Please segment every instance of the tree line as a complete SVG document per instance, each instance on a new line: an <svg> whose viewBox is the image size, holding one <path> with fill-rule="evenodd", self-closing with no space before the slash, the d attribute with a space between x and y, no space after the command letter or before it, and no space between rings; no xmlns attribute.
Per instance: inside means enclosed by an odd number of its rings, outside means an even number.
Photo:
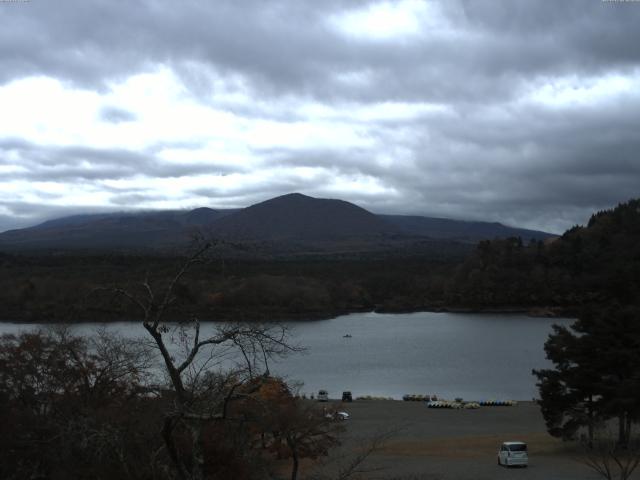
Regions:
<svg viewBox="0 0 640 480"><path fill-rule="evenodd" d="M188 318L176 325L167 323L163 317L170 306L180 301L178 285L189 268L198 260L205 248L190 257L175 275L159 286L144 278L135 289L109 286L96 293L121 296L138 308L140 323L149 336L134 342L102 332L90 337L74 336L66 329L0 336L0 478L27 479L87 478L96 479L178 479L185 480L282 478L283 462L289 463L289 479L297 479L301 460L321 457L338 444L342 426L313 403L297 397L291 386L268 373L270 360L301 350L289 342L286 328L277 325L227 323L203 334L198 318Z"/></svg>
<svg viewBox="0 0 640 480"><path fill-rule="evenodd" d="M575 293L581 300L576 321L568 327L556 326L545 344L546 357L552 362L553 368L534 370L533 374L537 377L540 396L539 402L549 433L565 440L580 439L584 449L583 462L606 479L629 479L640 463L640 437L635 429L640 421L640 247L640 202L631 201L610 211L599 212L593 215L586 228L577 227L566 233L558 244L546 254L547 261L562 265L572 274L577 286Z"/></svg>
<svg viewBox="0 0 640 480"><path fill-rule="evenodd" d="M442 309L539 311L557 315L575 315L586 305L619 302L636 304L640 287L640 230L638 216L639 200L632 200L613 209L594 214L585 227L573 227L560 237L544 242L512 238L483 241L467 250L455 249L455 254L399 252L395 255L330 256L251 259L217 257L193 269L189 283L178 285L183 301L176 313L188 308L204 319L275 319L328 317L342 313L365 310L392 312ZM58 321L117 320L135 315L135 307L118 299L86 299L98 286L151 275L154 281L163 281L184 259L179 257L106 254L33 256L0 254L0 301L7 319L43 322Z"/></svg>

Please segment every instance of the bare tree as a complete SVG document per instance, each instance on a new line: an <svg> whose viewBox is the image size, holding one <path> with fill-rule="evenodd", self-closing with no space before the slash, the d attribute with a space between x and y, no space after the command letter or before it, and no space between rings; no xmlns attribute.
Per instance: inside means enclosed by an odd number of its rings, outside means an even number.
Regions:
<svg viewBox="0 0 640 480"><path fill-rule="evenodd" d="M308 478L311 480L346 480L373 479L375 474L382 474L383 468L372 466L369 461L371 457L382 450L390 439L392 439L402 428L388 430L380 431L369 438L354 439L354 442L357 446L354 450L340 455L336 455L328 461L318 467L320 468Z"/></svg>
<svg viewBox="0 0 640 480"><path fill-rule="evenodd" d="M594 441L592 445L584 444L582 453L577 460L596 472L603 478L609 480L628 480L640 464L640 438L631 439L627 445L622 447L616 439L610 436L603 436Z"/></svg>
<svg viewBox="0 0 640 480"><path fill-rule="evenodd" d="M154 437L142 427L154 408L145 391L148 358L146 350L120 337L101 331L90 337L76 336L67 327L46 331L24 332L18 336L0 335L0 423L3 432L0 442L0 478L38 478L75 477L139 479L148 478L153 466L149 445L153 451Z"/></svg>
<svg viewBox="0 0 640 480"><path fill-rule="evenodd" d="M255 414L256 425L260 430L260 440L262 447L270 450L280 458L291 458L291 480L297 480L301 459L305 458L314 460L326 456L332 448L339 444L339 436L344 431L344 427L334 416L327 413L325 408L321 409L316 403L293 395L288 385L280 379L273 379L261 387L259 391L246 402L246 407Z"/></svg>
<svg viewBox="0 0 640 480"><path fill-rule="evenodd" d="M229 323L216 326L213 332L202 336L200 320L194 317L173 327L164 320L166 312L178 300L177 291L181 281L192 266L203 261L212 244L205 244L197 249L182 265L159 294L146 278L137 291L121 288L111 289L117 294L125 297L137 306L142 316L142 325L151 337L161 356L172 392L172 407L166 412L162 433L167 452L181 479L200 480L205 478L205 454L203 433L209 425L230 420L230 404L251 394L252 390L245 388L248 380L267 376L269 371L269 359L300 350L288 343L288 332L284 326L273 324L269 325ZM231 357L233 352L239 360L231 372L223 373L223 361ZM178 445L177 438L184 444L185 439L179 435L182 430L188 432L188 451ZM254 390L259 388L260 382L252 382ZM211 373L212 366L217 368L217 376Z"/></svg>

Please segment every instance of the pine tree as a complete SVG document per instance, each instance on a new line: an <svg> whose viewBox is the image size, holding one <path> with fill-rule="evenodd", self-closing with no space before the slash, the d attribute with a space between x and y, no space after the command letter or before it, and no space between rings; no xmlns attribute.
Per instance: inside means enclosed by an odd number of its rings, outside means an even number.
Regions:
<svg viewBox="0 0 640 480"><path fill-rule="evenodd" d="M618 442L622 447L629 442L631 425L640 419L640 316L637 309L615 305L606 308L590 309L582 313L579 319L569 327L554 326L554 331L545 344L546 357L553 362L555 369L536 370L532 373L538 377L538 385L541 397L539 402L550 434L565 439L574 438L581 428L587 427L589 442L593 441L594 428L600 423L613 418L618 419Z"/></svg>

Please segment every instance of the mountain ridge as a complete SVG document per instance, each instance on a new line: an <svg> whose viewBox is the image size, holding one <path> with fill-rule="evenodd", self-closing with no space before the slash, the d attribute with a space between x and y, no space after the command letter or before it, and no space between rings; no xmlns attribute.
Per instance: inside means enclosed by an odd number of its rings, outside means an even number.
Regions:
<svg viewBox="0 0 640 480"><path fill-rule="evenodd" d="M76 215L49 220L34 226L0 233L0 250L95 249L113 249L154 250L184 247L196 231L210 237L238 241L289 244L321 245L325 249L337 248L337 244L351 243L351 248L365 248L399 239L415 238L467 243L475 243L481 240L514 236L539 240L555 236L549 233L510 227L494 222L477 222L408 215L378 215L345 200L313 198L297 192L277 197L240 209L212 209L204 206L191 210L177 210L134 212L120 212Z"/></svg>
<svg viewBox="0 0 640 480"><path fill-rule="evenodd" d="M320 199L297 193L292 193L267 200L250 206L233 215L221 219L212 225L213 233L227 237L243 239L276 240L294 239L299 240L313 240L357 236L375 236L393 232L393 227L382 220L376 215L352 203L337 199Z"/></svg>

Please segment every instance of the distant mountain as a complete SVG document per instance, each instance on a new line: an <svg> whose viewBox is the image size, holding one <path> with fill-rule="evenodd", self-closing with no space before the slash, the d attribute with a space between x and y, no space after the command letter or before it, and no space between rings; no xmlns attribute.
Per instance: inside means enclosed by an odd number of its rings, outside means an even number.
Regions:
<svg viewBox="0 0 640 480"><path fill-rule="evenodd" d="M514 237L520 237L525 241L532 240L543 240L556 236L545 232L509 227L499 223L454 220L450 219L415 216L389 215L380 215L380 217L407 235L424 236L435 239L446 239L472 243L487 239Z"/></svg>
<svg viewBox="0 0 640 480"><path fill-rule="evenodd" d="M0 249L13 250L83 249L91 250L128 249L140 250L159 249L186 244L194 231L208 228L213 222L236 211L234 210L215 210L207 208L199 208L191 211L169 211L78 215L50 220L29 228L8 231L0 234Z"/></svg>
<svg viewBox="0 0 640 480"><path fill-rule="evenodd" d="M33 227L0 233L0 250L10 251L27 250L130 250L141 251L185 248L195 230L210 236L236 241L246 241L261 245L262 249L275 249L281 252L323 251L375 251L401 249L410 250L419 244L421 249L431 241L443 242L475 243L479 240L519 236L525 240L550 238L551 234L508 227L498 223L472 222L414 216L377 215L346 201L314 198L297 193L274 198L242 209L226 210L199 208L189 211L167 211L79 215L50 220Z"/></svg>
<svg viewBox="0 0 640 480"><path fill-rule="evenodd" d="M238 239L265 240L302 240L311 241L357 237L369 237L395 233L396 228L380 217L346 201L331 199L318 199L297 193L293 193L258 203L219 220L213 226L213 233L222 237Z"/></svg>

